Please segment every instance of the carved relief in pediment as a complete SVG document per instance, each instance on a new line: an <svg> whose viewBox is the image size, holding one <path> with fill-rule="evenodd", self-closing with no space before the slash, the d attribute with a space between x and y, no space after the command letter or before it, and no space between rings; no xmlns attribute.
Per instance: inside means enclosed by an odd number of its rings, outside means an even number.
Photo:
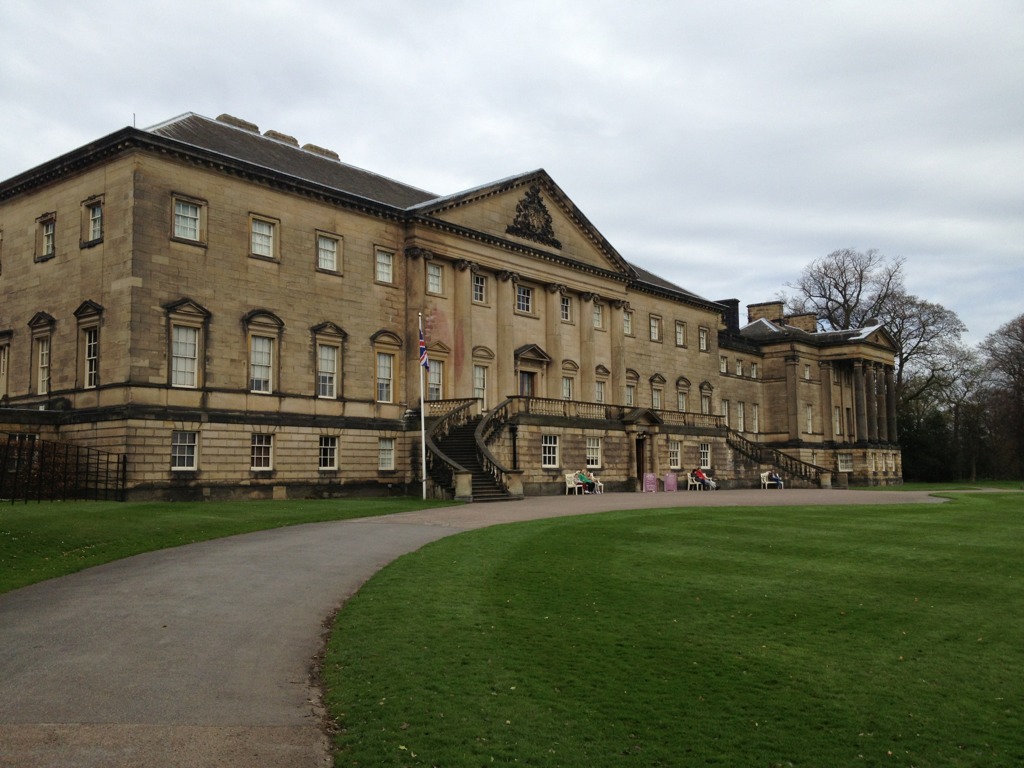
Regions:
<svg viewBox="0 0 1024 768"><path fill-rule="evenodd" d="M513 221L506 229L506 233L522 238L531 240L560 249L562 243L554 237L554 233L551 214L547 209L541 196L539 185L533 184L516 206L516 213Z"/></svg>

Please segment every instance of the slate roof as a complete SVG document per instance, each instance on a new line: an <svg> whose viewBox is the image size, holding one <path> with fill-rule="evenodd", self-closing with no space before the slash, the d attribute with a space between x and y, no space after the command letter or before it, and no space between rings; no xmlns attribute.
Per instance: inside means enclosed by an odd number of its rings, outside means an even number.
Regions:
<svg viewBox="0 0 1024 768"><path fill-rule="evenodd" d="M819 331L812 333L797 327L771 322L763 317L739 329L739 336L745 339L760 342L774 342L788 339L805 342L821 346L862 341L869 339L871 335L880 330L884 331L882 324L874 322L862 328L832 331Z"/></svg>
<svg viewBox="0 0 1024 768"><path fill-rule="evenodd" d="M145 130L149 133L168 138L281 173L355 195L376 202L402 209L436 199L437 195L349 165L315 151L299 147L283 140L219 120L215 120L192 113L187 113Z"/></svg>
<svg viewBox="0 0 1024 768"><path fill-rule="evenodd" d="M688 299L708 306L720 309L718 303L685 289L631 262L630 266L636 274L636 282L641 286L662 294L667 294Z"/></svg>

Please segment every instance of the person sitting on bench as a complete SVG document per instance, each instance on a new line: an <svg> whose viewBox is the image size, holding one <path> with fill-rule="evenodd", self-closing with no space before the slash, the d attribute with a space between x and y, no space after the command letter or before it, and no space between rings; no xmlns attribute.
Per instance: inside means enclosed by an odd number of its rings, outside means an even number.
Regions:
<svg viewBox="0 0 1024 768"><path fill-rule="evenodd" d="M710 490L715 489L716 485L700 468L695 468L693 473L696 478L702 485L705 490Z"/></svg>
<svg viewBox="0 0 1024 768"><path fill-rule="evenodd" d="M585 469L577 472L576 478L579 482L584 485L584 493L588 494L595 493L596 485L592 477L589 477Z"/></svg>
<svg viewBox="0 0 1024 768"><path fill-rule="evenodd" d="M778 473L773 470L770 470L768 476L768 481L774 483L778 489L783 489L784 485L783 481L781 477Z"/></svg>

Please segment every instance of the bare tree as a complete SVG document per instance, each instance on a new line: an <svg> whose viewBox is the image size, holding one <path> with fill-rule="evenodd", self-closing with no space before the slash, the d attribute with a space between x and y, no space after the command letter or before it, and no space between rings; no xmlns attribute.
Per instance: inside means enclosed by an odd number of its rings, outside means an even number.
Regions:
<svg viewBox="0 0 1024 768"><path fill-rule="evenodd" d="M787 308L792 314L815 313L824 330L842 330L864 326L867 320L879 317L894 293L903 291L903 258L887 258L875 248L862 252L851 249L840 249L814 261L804 270L797 282L786 284L797 292L786 298Z"/></svg>
<svg viewBox="0 0 1024 768"><path fill-rule="evenodd" d="M963 351L960 345L962 335L967 329L956 313L941 305L908 294L900 287L890 292L878 310L877 316L898 346L895 375L897 395L901 401L911 400L932 389L945 389L963 373ZM910 373L915 374L911 382Z"/></svg>
<svg viewBox="0 0 1024 768"><path fill-rule="evenodd" d="M985 359L989 376L989 385L984 395L986 413L990 418L993 454L998 457L997 471L1005 476L1021 479L1024 474L1024 313L1005 324L988 336L978 347Z"/></svg>
<svg viewBox="0 0 1024 768"><path fill-rule="evenodd" d="M863 327L871 321L882 322L898 346L895 376L897 398L902 404L948 384L955 371L954 363L965 327L956 313L940 305L906 293L903 282L903 258L887 258L874 248L862 253L851 249L842 249L816 260L807 266L796 283L786 284L797 292L786 298L787 308L793 314L814 313L823 330L842 330Z"/></svg>
<svg viewBox="0 0 1024 768"><path fill-rule="evenodd" d="M1005 324L989 335L979 346L984 355L995 382L1014 391L1019 396L1024 396L1024 313Z"/></svg>

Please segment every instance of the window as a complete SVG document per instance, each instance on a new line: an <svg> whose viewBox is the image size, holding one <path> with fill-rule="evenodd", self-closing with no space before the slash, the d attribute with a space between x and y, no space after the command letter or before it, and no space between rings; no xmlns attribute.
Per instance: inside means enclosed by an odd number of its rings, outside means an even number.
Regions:
<svg viewBox="0 0 1024 768"><path fill-rule="evenodd" d="M480 399L482 408L486 408L487 376L488 370L486 366L475 364L473 368L473 396Z"/></svg>
<svg viewBox="0 0 1024 768"><path fill-rule="evenodd" d="M633 310L626 310L623 314L623 329L624 335L630 336L634 336L633 323Z"/></svg>
<svg viewBox="0 0 1024 768"><path fill-rule="evenodd" d="M728 366L728 362L727 357L721 355L720 360L720 373L727 374Z"/></svg>
<svg viewBox="0 0 1024 768"><path fill-rule="evenodd" d="M168 322L166 342L166 353L168 382L171 387L192 388L202 387L204 383L206 328L211 315L205 308L187 299L181 299L162 306L168 314Z"/></svg>
<svg viewBox="0 0 1024 768"><path fill-rule="evenodd" d="M684 390L677 390L677 411L684 412L688 410L688 392Z"/></svg>
<svg viewBox="0 0 1024 768"><path fill-rule="evenodd" d="M756 379L758 378L758 374L759 368L758 363L752 362L749 369L751 378Z"/></svg>
<svg viewBox="0 0 1024 768"><path fill-rule="evenodd" d="M720 414L723 418L724 422L727 427L730 426L730 401L727 399L723 399L720 404Z"/></svg>
<svg viewBox="0 0 1024 768"><path fill-rule="evenodd" d="M595 398L596 402L601 403L605 403L605 388L606 384L605 381L599 380L595 382Z"/></svg>
<svg viewBox="0 0 1024 768"><path fill-rule="evenodd" d="M560 296L560 317L563 322L572 322L572 301L570 297L566 296Z"/></svg>
<svg viewBox="0 0 1024 768"><path fill-rule="evenodd" d="M172 233L174 238L194 242L202 242L204 238L203 223L204 205L198 201L179 198L174 198L174 207Z"/></svg>
<svg viewBox="0 0 1024 768"><path fill-rule="evenodd" d="M276 226L275 222L265 219L253 217L250 219L251 233L251 255L264 258L276 259Z"/></svg>
<svg viewBox="0 0 1024 768"><path fill-rule="evenodd" d="M602 438L598 437L586 437L586 466L588 469L595 468L600 468L602 465Z"/></svg>
<svg viewBox="0 0 1024 768"><path fill-rule="evenodd" d="M38 219L38 231L36 249L36 260L39 261L50 259L55 255L56 219L56 213L46 213Z"/></svg>
<svg viewBox="0 0 1024 768"><path fill-rule="evenodd" d="M710 443L699 443L700 468L707 469L711 468L711 447Z"/></svg>
<svg viewBox="0 0 1024 768"><path fill-rule="evenodd" d="M254 433L251 437L251 456L250 467L252 471L268 471L272 469L273 449L273 434Z"/></svg>
<svg viewBox="0 0 1024 768"><path fill-rule="evenodd" d="M427 376L428 381L427 390L427 399L431 401L443 400L443 361L432 358Z"/></svg>
<svg viewBox="0 0 1024 768"><path fill-rule="evenodd" d="M708 328L700 327L699 330L699 351L706 352L710 350L710 332Z"/></svg>
<svg viewBox="0 0 1024 768"><path fill-rule="evenodd" d="M811 378L811 366L805 363L804 368L804 379L809 381Z"/></svg>
<svg viewBox="0 0 1024 768"><path fill-rule="evenodd" d="M95 388L98 384L99 333L97 327L89 327L82 330L82 337L84 368L83 384L85 388Z"/></svg>
<svg viewBox="0 0 1024 768"><path fill-rule="evenodd" d="M83 203L82 212L81 246L85 247L97 244L103 240L103 213L102 198L93 197Z"/></svg>
<svg viewBox="0 0 1024 768"><path fill-rule="evenodd" d="M743 375L743 364L742 360L737 359L735 363L735 373L738 377Z"/></svg>
<svg viewBox="0 0 1024 768"><path fill-rule="evenodd" d="M319 344L317 348L317 396L321 398L335 398L337 394L337 389L336 385L337 377L338 347L333 345Z"/></svg>
<svg viewBox="0 0 1024 768"><path fill-rule="evenodd" d="M838 471L843 472L852 472L854 468L853 455L850 453L840 453L838 456Z"/></svg>
<svg viewBox="0 0 1024 768"><path fill-rule="evenodd" d="M833 428L835 435L842 435L843 433L842 412L840 406L834 407L833 422Z"/></svg>
<svg viewBox="0 0 1024 768"><path fill-rule="evenodd" d="M376 261L375 278L377 282L381 283L392 284L394 280L393 268L394 254L388 251L377 249L375 257Z"/></svg>
<svg viewBox="0 0 1024 768"><path fill-rule="evenodd" d="M604 329L604 305L595 301L593 308L593 325L595 329Z"/></svg>
<svg viewBox="0 0 1024 768"><path fill-rule="evenodd" d="M197 387L198 354L199 342L199 328L175 325L172 329L171 386L193 388Z"/></svg>
<svg viewBox="0 0 1024 768"><path fill-rule="evenodd" d="M662 396L663 392L662 388L658 387L652 387L652 408L659 411L662 407Z"/></svg>
<svg viewBox="0 0 1024 768"><path fill-rule="evenodd" d="M744 402L739 402L737 406L736 417L736 430L740 432L745 432L745 415L746 407Z"/></svg>
<svg viewBox="0 0 1024 768"><path fill-rule="evenodd" d="M562 398L565 400L573 400L573 389L574 379L570 376L562 376Z"/></svg>
<svg viewBox="0 0 1024 768"><path fill-rule="evenodd" d="M251 392L260 393L271 393L273 389L272 381L273 361L273 338L255 335L250 338L250 379L249 388Z"/></svg>
<svg viewBox="0 0 1024 768"><path fill-rule="evenodd" d="M378 443L378 469L381 471L391 471L395 469L395 438L379 438Z"/></svg>
<svg viewBox="0 0 1024 768"><path fill-rule="evenodd" d="M388 403L393 402L393 395L394 355L390 353L377 352L376 376L377 380L377 401Z"/></svg>
<svg viewBox="0 0 1024 768"><path fill-rule="evenodd" d="M751 421L750 430L755 433L759 432L759 403L753 403L751 407Z"/></svg>
<svg viewBox="0 0 1024 768"><path fill-rule="evenodd" d="M532 371L521 371L519 373L519 395L523 397L534 397L536 373Z"/></svg>
<svg viewBox="0 0 1024 768"><path fill-rule="evenodd" d="M650 315L650 341L661 342L662 340L662 319L659 317L654 315Z"/></svg>
<svg viewBox="0 0 1024 768"><path fill-rule="evenodd" d="M557 435L542 435L541 452L541 459L542 467L547 468L554 468L559 466L559 439Z"/></svg>
<svg viewBox="0 0 1024 768"><path fill-rule="evenodd" d="M635 407L636 403L636 384L631 383L627 383L625 392L626 398L626 405L630 407Z"/></svg>
<svg viewBox="0 0 1024 768"><path fill-rule="evenodd" d="M685 322L681 321L675 321L675 342L677 346L686 346L687 342L687 327Z"/></svg>
<svg viewBox="0 0 1024 768"><path fill-rule="evenodd" d="M712 401L711 394L706 392L701 392L701 413L706 415L710 415L711 411Z"/></svg>
<svg viewBox="0 0 1024 768"><path fill-rule="evenodd" d="M427 263L426 268L426 278L427 282L426 289L428 293L437 294L443 294L443 267L439 264L431 263Z"/></svg>
<svg viewBox="0 0 1024 768"><path fill-rule="evenodd" d="M51 371L50 362L50 347L51 339L49 335L39 336L35 341L36 348L37 376L37 386L36 390L38 394L48 394L50 389L50 375Z"/></svg>
<svg viewBox="0 0 1024 768"><path fill-rule="evenodd" d="M338 438L335 436L319 436L318 461L318 469L324 471L337 470L338 466Z"/></svg>
<svg viewBox="0 0 1024 768"><path fill-rule="evenodd" d="M805 431L808 435L813 433L813 404L805 404Z"/></svg>
<svg viewBox="0 0 1024 768"><path fill-rule="evenodd" d="M173 431L171 445L171 471L193 471L197 469L197 460L196 456L198 433L194 431Z"/></svg>
<svg viewBox="0 0 1024 768"><path fill-rule="evenodd" d="M485 275L473 274L472 279L472 299L474 303L485 304L487 300L487 279Z"/></svg>
<svg viewBox="0 0 1024 768"><path fill-rule="evenodd" d="M681 445L679 440L669 440L668 445L669 467L672 469L681 469Z"/></svg>
<svg viewBox="0 0 1024 768"><path fill-rule="evenodd" d="M527 286L517 285L516 304L516 311L528 314L532 314L533 310L533 289Z"/></svg>
<svg viewBox="0 0 1024 768"><path fill-rule="evenodd" d="M317 269L332 272L341 272L341 267L340 257L341 255L341 239L335 236L318 233L316 241L317 245Z"/></svg>

